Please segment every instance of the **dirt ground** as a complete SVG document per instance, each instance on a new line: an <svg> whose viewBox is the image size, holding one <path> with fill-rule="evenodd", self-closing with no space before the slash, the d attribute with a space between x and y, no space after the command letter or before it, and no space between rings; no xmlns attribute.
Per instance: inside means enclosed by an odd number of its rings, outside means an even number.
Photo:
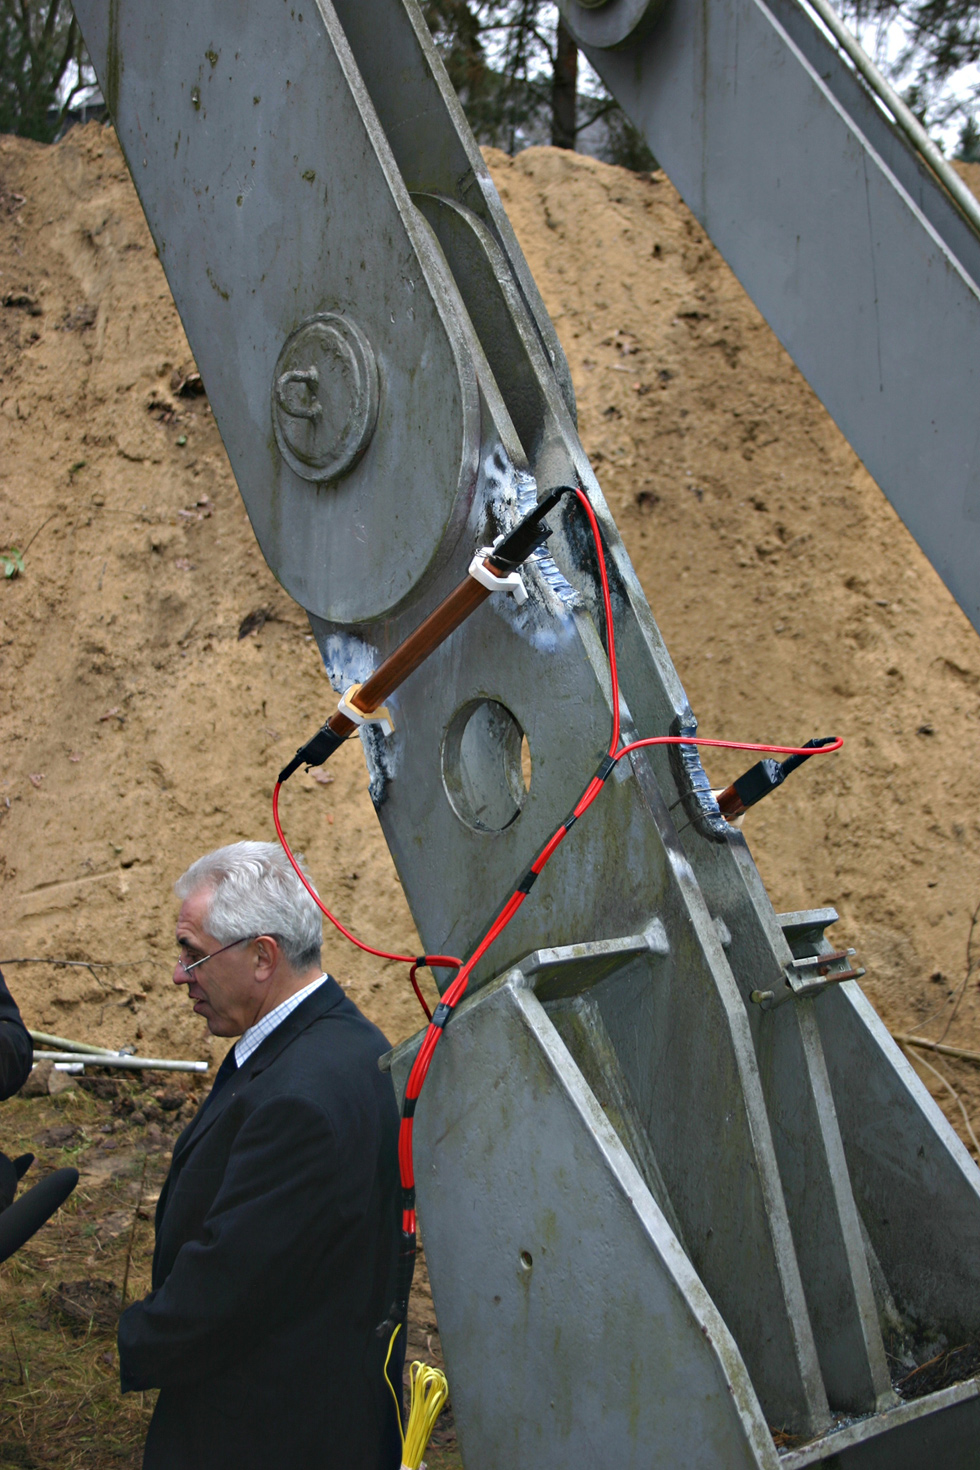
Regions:
<svg viewBox="0 0 980 1470"><path fill-rule="evenodd" d="M243 837L273 837L269 800L276 771L333 706L304 614L280 589L260 556L113 133L92 123L50 149L11 137L0 143L0 552L20 549L24 568L0 587L0 961L30 1026L157 1055L220 1058L172 982L174 879L199 851ZM858 948L868 993L890 1026L980 1050L980 936L972 930L980 899L980 643L967 621L664 176L639 177L557 149L529 149L513 160L493 151L488 161L572 365L582 434L705 735L785 742L835 732L848 742L839 757L812 763L747 820L745 832L778 909L834 904L842 916L834 937ZM414 928L373 814L358 746L344 747L320 778L297 774L284 795L284 819L296 849L303 851L341 915L362 936L413 952ZM331 936L324 961L393 1041L416 1029L419 1014L400 967L379 965ZM944 1058L940 1068L980 1123L980 1072ZM719 755L705 761L720 786L749 762ZM927 1081L962 1133L958 1104L930 1074ZM134 1280L146 1266L139 1235ZM963 170L978 189L980 165Z"/></svg>

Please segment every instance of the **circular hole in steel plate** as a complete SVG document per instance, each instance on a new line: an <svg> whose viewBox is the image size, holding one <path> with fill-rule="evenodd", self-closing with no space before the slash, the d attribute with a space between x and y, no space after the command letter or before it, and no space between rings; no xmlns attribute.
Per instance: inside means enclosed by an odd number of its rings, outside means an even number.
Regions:
<svg viewBox="0 0 980 1470"><path fill-rule="evenodd" d="M521 725L508 708L494 699L484 698L471 701L461 707L450 721L443 741L442 760L443 784L450 802L458 817L474 831L501 832L519 816L528 796L531 763L530 748Z"/></svg>

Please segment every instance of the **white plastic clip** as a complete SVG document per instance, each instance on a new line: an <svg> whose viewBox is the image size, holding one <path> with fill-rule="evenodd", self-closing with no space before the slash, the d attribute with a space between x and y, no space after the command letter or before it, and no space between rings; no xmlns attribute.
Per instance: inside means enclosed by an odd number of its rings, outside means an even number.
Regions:
<svg viewBox="0 0 980 1470"><path fill-rule="evenodd" d="M528 595L525 585L518 571L514 571L503 576L498 576L484 565L485 560L492 554L493 547L483 547L476 552L468 567L468 574L483 586L492 592L512 592L518 607L528 600Z"/></svg>
<svg viewBox="0 0 980 1470"><path fill-rule="evenodd" d="M371 723L380 723L384 736L390 736L394 730L394 722L386 705L370 713L365 713L352 704L353 697L362 689L362 684L354 683L344 692L339 702L338 711L358 727Z"/></svg>

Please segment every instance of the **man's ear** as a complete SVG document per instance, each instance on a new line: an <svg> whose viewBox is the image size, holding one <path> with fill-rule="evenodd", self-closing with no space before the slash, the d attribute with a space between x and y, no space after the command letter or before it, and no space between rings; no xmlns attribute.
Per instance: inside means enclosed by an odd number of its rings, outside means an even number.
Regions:
<svg viewBox="0 0 980 1470"><path fill-rule="evenodd" d="M275 938L268 935L261 935L256 938L256 979L265 980L269 979L276 967L280 954L280 948Z"/></svg>

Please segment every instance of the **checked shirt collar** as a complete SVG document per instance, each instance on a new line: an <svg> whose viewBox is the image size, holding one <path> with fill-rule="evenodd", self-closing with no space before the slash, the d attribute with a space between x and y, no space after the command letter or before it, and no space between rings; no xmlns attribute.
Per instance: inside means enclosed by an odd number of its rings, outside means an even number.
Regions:
<svg viewBox="0 0 980 1470"><path fill-rule="evenodd" d="M300 1004L317 990L329 976L323 972L319 977L302 989L290 996L260 1019L257 1023L244 1032L235 1043L234 1050L237 1067L241 1068L262 1043Z"/></svg>

